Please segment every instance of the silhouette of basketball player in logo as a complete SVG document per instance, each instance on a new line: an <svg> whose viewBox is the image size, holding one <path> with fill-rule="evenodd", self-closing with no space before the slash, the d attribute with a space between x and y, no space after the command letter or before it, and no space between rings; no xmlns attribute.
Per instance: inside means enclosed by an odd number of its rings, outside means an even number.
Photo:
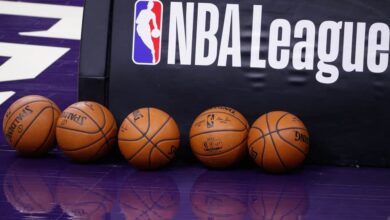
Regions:
<svg viewBox="0 0 390 220"><path fill-rule="evenodd" d="M154 6L154 2L151 0L149 2L148 0L147 8L142 10L139 14L135 21L137 25L136 29L137 33L145 45L149 48L153 58L153 63L156 63L157 61L155 56L155 52L154 45L152 38L158 38L160 35L160 31L158 28L156 20L156 16L154 12L152 10ZM153 29L152 31L150 23L152 21Z"/></svg>

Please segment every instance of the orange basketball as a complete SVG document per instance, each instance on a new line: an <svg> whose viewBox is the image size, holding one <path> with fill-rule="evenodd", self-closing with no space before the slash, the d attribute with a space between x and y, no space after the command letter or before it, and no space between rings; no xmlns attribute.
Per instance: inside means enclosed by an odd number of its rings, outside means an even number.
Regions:
<svg viewBox="0 0 390 220"><path fill-rule="evenodd" d="M54 146L55 140L55 124L61 112L57 105L47 98L35 95L30 95L19 99L10 106L6 112L3 119L3 131L8 144L14 148L19 154L30 156L38 156L46 153Z"/></svg>
<svg viewBox="0 0 390 220"><path fill-rule="evenodd" d="M255 121L250 130L248 137L248 146L250 155L260 167L267 171L277 173L290 171L299 166L304 160L309 150L309 133L303 122L297 117L287 112L279 111L275 111L263 115Z"/></svg>
<svg viewBox="0 0 390 220"><path fill-rule="evenodd" d="M94 102L87 101L85 102L79 102L72 105L65 109L62 114L57 123L56 135L59 146L63 151L66 156L76 161L85 162L93 161L101 158L110 150L115 143L117 131L117 125L111 112L103 106Z"/></svg>
<svg viewBox="0 0 390 220"><path fill-rule="evenodd" d="M129 114L124 120L119 130L118 139L119 147L122 154L130 164L141 169L155 169L163 166L169 163L174 158L176 150L178 149L180 140L180 134L179 129L174 119L164 112L155 108L141 108Z"/></svg>
<svg viewBox="0 0 390 220"><path fill-rule="evenodd" d="M192 125L190 132L190 142L192 150L196 157L205 165L214 168L223 168L231 166L240 160L246 154L246 142L249 126L247 121L242 114L232 108L226 107L214 107L203 112L196 118Z"/></svg>

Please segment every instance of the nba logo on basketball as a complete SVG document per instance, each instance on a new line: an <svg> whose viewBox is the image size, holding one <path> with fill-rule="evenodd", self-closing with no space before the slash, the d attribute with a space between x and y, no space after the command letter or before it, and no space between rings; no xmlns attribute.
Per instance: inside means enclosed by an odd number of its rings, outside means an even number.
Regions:
<svg viewBox="0 0 390 220"><path fill-rule="evenodd" d="M133 49L132 58L134 63L142 65L154 65L158 64L160 60L161 48L161 38L163 6L161 2L157 0L140 0L135 3L134 19L133 42Z"/></svg>

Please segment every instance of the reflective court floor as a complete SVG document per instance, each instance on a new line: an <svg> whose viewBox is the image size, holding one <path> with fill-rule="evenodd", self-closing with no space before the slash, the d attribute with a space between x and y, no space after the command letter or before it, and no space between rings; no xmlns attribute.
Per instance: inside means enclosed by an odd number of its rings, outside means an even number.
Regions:
<svg viewBox="0 0 390 220"><path fill-rule="evenodd" d="M388 169L365 168L348 168L313 166L306 166L301 170L288 175L275 175L265 174L254 167L242 168L226 171L208 170L198 164L181 164L177 162L162 170L145 172L136 170L125 163L121 164L102 163L85 165L73 163L56 153L46 158L34 159L19 158L13 151L0 151L0 169L1 187L0 203L1 219L152 219L206 219L210 220L239 219L390 219L390 173Z"/></svg>

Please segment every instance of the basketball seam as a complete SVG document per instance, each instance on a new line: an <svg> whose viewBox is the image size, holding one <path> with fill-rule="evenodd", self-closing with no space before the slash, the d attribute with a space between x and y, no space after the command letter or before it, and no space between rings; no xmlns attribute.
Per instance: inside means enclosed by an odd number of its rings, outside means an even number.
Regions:
<svg viewBox="0 0 390 220"><path fill-rule="evenodd" d="M278 126L280 122L281 119L287 115L291 113L287 113L280 118L278 120L276 124L276 130L277 134L282 140L283 141L290 145L294 148L300 152L305 156L308 154L301 149L295 145L288 141L284 138L282 136L279 131ZM305 130L307 133L308 131L304 125L304 128L301 129Z"/></svg>
<svg viewBox="0 0 390 220"><path fill-rule="evenodd" d="M235 115L224 112L204 112L206 113L201 113L195 120L196 122L196 119L203 115L209 114L213 114L217 113L226 114L231 116L235 118L243 125L244 125L244 127L248 128L248 123L245 123L240 119L236 116Z"/></svg>
<svg viewBox="0 0 390 220"><path fill-rule="evenodd" d="M281 116L277 121L275 127L277 131L278 127L278 126L281 120L289 114L291 114L287 112Z"/></svg>
<svg viewBox="0 0 390 220"><path fill-rule="evenodd" d="M13 110L13 111L7 120L6 120L4 128L5 127L7 127L7 125L12 116L20 109L27 105L38 102L48 102L48 100L36 100L34 101L30 101L32 102L24 103L21 107L20 105L17 109Z"/></svg>
<svg viewBox="0 0 390 220"><path fill-rule="evenodd" d="M171 158L167 155L156 145L153 146L163 155L169 160L171 160Z"/></svg>
<svg viewBox="0 0 390 220"><path fill-rule="evenodd" d="M99 133L99 131L101 131L102 129L94 119L87 113L83 110L77 107L71 106L68 108L72 108L78 110L83 113L89 118L90 118L93 123L95 124L98 129L98 132L97 132L95 133ZM105 125L105 117L104 120L103 124Z"/></svg>
<svg viewBox="0 0 390 220"><path fill-rule="evenodd" d="M15 143L14 145L15 147L13 148L17 149L17 146L24 135L27 131L32 125L35 121L40 115L40 114L46 110L47 109L52 107L48 106L43 108L42 107L41 111L39 111L37 115L32 119L29 125L25 128L23 132L19 137Z"/></svg>
<svg viewBox="0 0 390 220"><path fill-rule="evenodd" d="M282 140L283 141L289 145L291 145L291 147L295 149L301 153L305 156L308 154L306 153L301 149L297 146L293 144L284 138L278 133L280 132L277 132L277 134Z"/></svg>
<svg viewBox="0 0 390 220"><path fill-rule="evenodd" d="M101 111L102 112L104 121L101 132L104 137L106 141L106 143L105 143L107 148L109 148L109 141L106 135L103 130L105 126L106 122L106 116L104 111L100 105L98 105L98 106ZM114 119L113 122L114 123L115 123ZM99 147L102 148L102 147L103 146ZM101 150L100 148L99 151Z"/></svg>
<svg viewBox="0 0 390 220"><path fill-rule="evenodd" d="M100 129L97 129L99 130L93 132L89 132L77 129L65 127L63 126L56 126L56 128L67 130L68 130L81 133L90 134L96 134L100 132Z"/></svg>
<svg viewBox="0 0 390 220"><path fill-rule="evenodd" d="M155 143L157 145L163 142L170 141L180 140L180 138L168 138L170 139L165 139L159 140L159 141Z"/></svg>
<svg viewBox="0 0 390 220"><path fill-rule="evenodd" d="M53 128L55 123L54 122L54 109L52 103L50 103L52 111L52 117L51 126L48 132L48 133L45 138L43 143L36 149L33 151L36 152L38 151L41 150L41 148L43 148L48 140Z"/></svg>
<svg viewBox="0 0 390 220"><path fill-rule="evenodd" d="M147 108L148 112L148 126L145 132L146 133L142 132L142 130L140 128L129 119L127 115L126 120L128 120L131 124L132 125L142 134L142 137L136 140L139 140L145 137L148 140L147 136L146 136L149 131L150 127L150 108Z"/></svg>
<svg viewBox="0 0 390 220"><path fill-rule="evenodd" d="M248 149L250 150L251 149L253 144L254 144L259 140L263 138L257 138L259 139L255 139L252 143L248 145ZM252 127L255 128L260 131L262 135L261 137L265 136L264 135L264 131L263 133L262 129L256 127ZM263 150L264 152L265 142L265 138L264 140L263 146ZM255 159L256 161L256 158L252 158ZM262 156L263 158L263 153ZM257 158L257 155L256 156Z"/></svg>
<svg viewBox="0 0 390 220"><path fill-rule="evenodd" d="M164 155L155 143L154 145L154 142L152 140L163 127L167 124L171 117L169 116L167 120L164 123L161 128L156 131L156 133L149 139L145 134L145 138L149 141L148 142L152 144L152 148L149 153L149 165L148 163L149 168L153 168L151 166L151 155L154 149L157 148L158 148L158 149L163 155L167 157L168 160L170 160L169 156L168 158L165 154Z"/></svg>
<svg viewBox="0 0 390 220"><path fill-rule="evenodd" d="M104 149L103 145L102 147L100 147L96 153L92 156L91 156L89 160L91 160L95 159L96 155L98 155L102 150L103 149ZM117 138L113 137L111 138L106 142L109 143L111 141L116 139ZM106 147L108 148L109 146L107 143Z"/></svg>
<svg viewBox="0 0 390 220"><path fill-rule="evenodd" d="M180 140L180 138L175 138L177 139L167 139L159 140L158 142L154 143L151 141L149 142L153 144L153 147L150 153L150 155L152 154L152 150L155 148L164 156L169 160L171 160L171 158L167 155L159 148L158 144L163 143L161 142L171 141Z"/></svg>
<svg viewBox="0 0 390 220"><path fill-rule="evenodd" d="M100 127L98 123L87 113L83 110L77 107L71 106L68 108L73 108L78 110L85 114L86 116L90 118L95 125L96 125L103 136L104 140L105 139L107 145L107 139L106 134L104 134L102 127ZM97 105L101 111L103 115L103 127L105 126L106 122L105 115L102 109L99 105ZM83 103L85 105L86 105L84 101ZM115 123L114 121L113 124Z"/></svg>
<svg viewBox="0 0 390 220"><path fill-rule="evenodd" d="M77 151L88 147L94 144L95 144L104 138L103 136L99 138L95 141L94 142L87 145L82 146L77 148L78 149L73 149L69 150L67 149L63 149L61 150L69 152L76 151ZM108 131L109 134L115 126L114 127L115 122L113 122Z"/></svg>
<svg viewBox="0 0 390 220"><path fill-rule="evenodd" d="M203 132L195 134L189 137L191 139L195 137L200 135L212 133L225 132L241 132L249 129L245 128L243 129L239 129L241 130L236 129L232 129L216 130Z"/></svg>
<svg viewBox="0 0 390 220"><path fill-rule="evenodd" d="M273 139L272 134L270 136L272 144L281 163L284 168L287 169L287 168L282 160L276 147ZM268 118L268 112L266 115L266 122L269 133L271 131L270 128Z"/></svg>
<svg viewBox="0 0 390 220"><path fill-rule="evenodd" d="M281 129L270 132L266 134L263 133L261 128L255 127L251 127L254 129L261 130L261 131L263 134L263 135L257 138L250 144L248 145L250 146L254 144L258 141L270 135L270 134L277 133L281 131L292 130L303 130L307 131L307 129L297 127L293 127Z"/></svg>
<svg viewBox="0 0 390 220"><path fill-rule="evenodd" d="M159 129L157 129L157 130L151 138L149 138L145 135L146 140L147 138L147 142L130 158L132 159L129 159L125 158L129 161L131 161L141 150L142 152L143 147L144 149L145 147L148 143L152 143L150 144L154 145L152 141L151 141L162 129L168 122L171 118L169 115L168 117L164 123L163 123Z"/></svg>
<svg viewBox="0 0 390 220"><path fill-rule="evenodd" d="M169 141L180 140L180 138L175 138L177 139L167 139L159 140L159 141L155 143L151 140L150 143L152 143L154 148L158 148L156 149L169 160L171 160L171 158L167 155L159 148L158 144L159 144L163 142Z"/></svg>

